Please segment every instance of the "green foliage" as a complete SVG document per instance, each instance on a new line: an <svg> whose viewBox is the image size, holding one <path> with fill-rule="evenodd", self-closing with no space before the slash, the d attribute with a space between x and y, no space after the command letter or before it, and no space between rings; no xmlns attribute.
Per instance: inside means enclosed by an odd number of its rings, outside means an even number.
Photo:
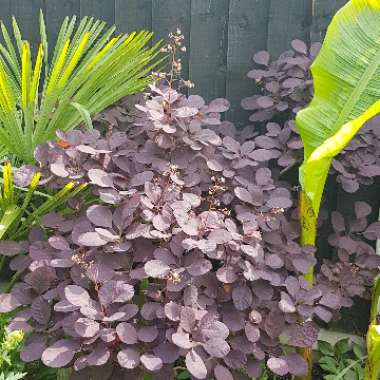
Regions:
<svg viewBox="0 0 380 380"><path fill-rule="evenodd" d="M19 380L24 378L25 376L25 374L23 373L17 373L11 372L6 375L3 373L0 374L0 380Z"/></svg>
<svg viewBox="0 0 380 380"><path fill-rule="evenodd" d="M24 380L68 380L68 377L64 378L58 377L60 376L59 371L59 370L51 368L49 368L43 365L41 361L37 361L29 364L26 367L27 374Z"/></svg>
<svg viewBox="0 0 380 380"><path fill-rule="evenodd" d="M176 375L176 380L189 380L191 379L191 375L189 373L186 369L182 369L178 371Z"/></svg>
<svg viewBox="0 0 380 380"><path fill-rule="evenodd" d="M32 162L34 149L37 145L55 137L56 129L67 131L74 128L84 121L86 126L91 127L91 116L100 112L123 97L142 91L152 80L150 72L161 60L155 60L160 51L160 42L149 49L148 44L152 36L151 32L132 33L128 35L114 35L115 27L107 28L104 22L85 17L76 25L76 17L65 18L61 27L52 58L48 57L48 41L44 19L41 11L40 20L40 30L41 40L34 66L31 61L31 51L29 41L23 40L15 18L12 24L14 39L1 22L4 45L0 44L0 138L3 154L7 153L15 156L25 162Z"/></svg>
<svg viewBox="0 0 380 380"><path fill-rule="evenodd" d="M2 168L3 176L0 180L0 239L18 239L23 237L31 227L39 222L42 216L48 212L52 212L59 209L65 208L69 199L79 194L85 187L84 185L76 186L71 182L55 194L51 195L36 191L40 178L40 173L35 174L28 189L16 187L14 183L11 164L8 161Z"/></svg>
<svg viewBox="0 0 380 380"><path fill-rule="evenodd" d="M380 313L380 275L375 279L372 294L371 303L371 307L370 318L371 322L375 321Z"/></svg>
<svg viewBox="0 0 380 380"><path fill-rule="evenodd" d="M5 315L1 315L0 318L0 380L17 380L25 377L25 364L20 360L19 355L22 346L22 342L24 338L24 334L20 331L15 331L11 332L7 329L7 325L9 320L9 316Z"/></svg>
<svg viewBox="0 0 380 380"><path fill-rule="evenodd" d="M365 376L365 380L377 380L380 375L380 325L376 324L377 323L372 323L369 328L367 334L367 344L368 358L366 366Z"/></svg>
<svg viewBox="0 0 380 380"><path fill-rule="evenodd" d="M315 91L313 99L309 106L304 110L298 113L296 122L304 145L304 162L300 171L300 179L303 189L310 200L316 217L319 212L320 203L331 161L350 141L365 122L377 114L380 110L380 105L378 101L380 97L380 0L351 0L337 13L329 27L323 46L311 69L314 81Z"/></svg>
<svg viewBox="0 0 380 380"><path fill-rule="evenodd" d="M325 374L323 378L325 380L362 380L364 377L364 369L363 365L366 356L363 347L356 343L352 342L347 338L337 342L334 346L327 342L323 341L318 341L318 347L320 355L319 361L319 365L323 370Z"/></svg>

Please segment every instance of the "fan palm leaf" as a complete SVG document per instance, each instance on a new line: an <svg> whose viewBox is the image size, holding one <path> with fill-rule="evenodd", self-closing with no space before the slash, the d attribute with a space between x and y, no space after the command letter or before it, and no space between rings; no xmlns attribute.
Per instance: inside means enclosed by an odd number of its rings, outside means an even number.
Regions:
<svg viewBox="0 0 380 380"><path fill-rule="evenodd" d="M86 126L91 127L91 116L102 111L123 97L142 91L152 80L151 71L164 59L158 57L160 50L160 42L151 47L148 45L153 33L147 31L115 36L115 26L108 28L104 22L85 17L77 24L75 15L71 18L66 17L63 21L51 59L48 54L48 40L44 18L41 11L40 18L40 28L41 42L37 50L35 62L33 64L30 44L23 39L16 20L12 21L13 39L2 22L1 27L4 43L0 45L0 134L1 152L13 155L23 162L33 162L33 154L36 146L54 138L57 130L69 131L84 122Z"/></svg>

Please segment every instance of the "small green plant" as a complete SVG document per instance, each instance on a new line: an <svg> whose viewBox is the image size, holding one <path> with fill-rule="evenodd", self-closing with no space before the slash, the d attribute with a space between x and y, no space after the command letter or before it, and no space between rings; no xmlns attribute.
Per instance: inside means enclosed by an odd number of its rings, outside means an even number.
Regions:
<svg viewBox="0 0 380 380"><path fill-rule="evenodd" d="M123 97L142 91L152 80L150 72L160 61L153 62L159 51L160 43L148 48L152 33L144 31L127 35L114 36L115 26L107 29L105 23L85 16L75 30L76 17L64 19L51 60L48 56L48 39L43 15L41 11L40 22L41 41L34 66L31 61L31 51L29 42L23 40L17 22L13 18L13 31L15 43L2 22L1 27L5 45L0 44L0 138L3 154L7 153L15 156L24 162L34 162L33 154L36 146L54 137L57 129L67 131L74 128L84 121L87 126L91 127L91 116L100 112Z"/></svg>
<svg viewBox="0 0 380 380"><path fill-rule="evenodd" d="M20 359L19 355L24 337L24 333L21 331L14 331L10 332L7 328L7 326L9 319L5 314L0 317L0 380L16 380L24 378L26 374L25 371L25 365Z"/></svg>
<svg viewBox="0 0 380 380"><path fill-rule="evenodd" d="M363 347L356 343L351 341L347 338L340 340L334 345L324 341L318 341L318 349L320 354L319 365L324 372L323 380L362 380L364 377L364 363L366 355Z"/></svg>
<svg viewBox="0 0 380 380"><path fill-rule="evenodd" d="M45 192L41 192L36 190L40 180L40 173L37 172L32 179L29 188L18 187L14 183L11 164L7 161L2 167L3 176L0 180L0 240L22 238L27 233L31 226L36 224L44 214L54 211L67 204L68 200L79 194L87 185L80 185L76 186L73 182L69 183L56 193L51 195Z"/></svg>
<svg viewBox="0 0 380 380"><path fill-rule="evenodd" d="M19 380L24 378L25 376L25 374L23 373L17 373L11 372L6 375L3 373L0 374L0 380Z"/></svg>
<svg viewBox="0 0 380 380"><path fill-rule="evenodd" d="M380 310L380 275L375 279L373 290L371 304L370 321L370 325L367 334L367 347L368 357L365 370L365 380L377 380L380 375L380 322L379 318Z"/></svg>

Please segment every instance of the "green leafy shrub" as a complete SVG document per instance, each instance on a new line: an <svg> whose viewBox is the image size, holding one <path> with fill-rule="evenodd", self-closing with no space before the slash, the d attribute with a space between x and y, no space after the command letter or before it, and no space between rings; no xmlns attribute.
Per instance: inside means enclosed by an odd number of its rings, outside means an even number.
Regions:
<svg viewBox="0 0 380 380"><path fill-rule="evenodd" d="M7 326L9 320L8 316L2 315L0 318L0 380L16 380L24 378L26 374L24 371L25 365L20 359L19 354L22 346L22 342L24 338L24 333L18 330L12 331L8 331Z"/></svg>
<svg viewBox="0 0 380 380"><path fill-rule="evenodd" d="M321 355L319 359L319 365L325 373L323 380L359 380L363 379L364 373L364 365L365 355L364 348L358 344L350 341L347 337L344 339L340 340L334 345L324 341L318 341L318 348Z"/></svg>

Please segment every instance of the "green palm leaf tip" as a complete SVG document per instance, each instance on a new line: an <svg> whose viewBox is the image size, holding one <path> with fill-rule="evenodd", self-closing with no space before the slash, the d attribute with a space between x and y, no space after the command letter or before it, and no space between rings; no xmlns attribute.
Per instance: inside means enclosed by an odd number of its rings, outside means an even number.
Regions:
<svg viewBox="0 0 380 380"><path fill-rule="evenodd" d="M380 97L380 0L352 0L337 13L328 29L324 43L320 53L312 66L312 73L314 81L315 91L314 98L308 107L297 115L296 124L305 147L304 163L300 171L300 181L305 192L311 201L315 214L318 215L323 190L332 158L338 154L349 142L366 121L377 114L380 110L378 101Z"/></svg>
<svg viewBox="0 0 380 380"><path fill-rule="evenodd" d="M41 11L40 18L41 43L37 50L37 57L32 64L30 44L22 38L16 20L13 19L13 32L15 44L5 26L1 24L5 45L0 44L0 131L1 153L13 156L26 163L34 161L33 153L36 146L54 138L57 130L69 131L83 123L91 128L91 118L125 96L140 92L152 81L151 72L163 59L159 55L161 42L149 47L152 33L145 31L114 37L115 27L107 28L104 22L85 17L77 24L75 16L64 20L59 33L52 58L48 57L48 40L44 18Z"/></svg>

